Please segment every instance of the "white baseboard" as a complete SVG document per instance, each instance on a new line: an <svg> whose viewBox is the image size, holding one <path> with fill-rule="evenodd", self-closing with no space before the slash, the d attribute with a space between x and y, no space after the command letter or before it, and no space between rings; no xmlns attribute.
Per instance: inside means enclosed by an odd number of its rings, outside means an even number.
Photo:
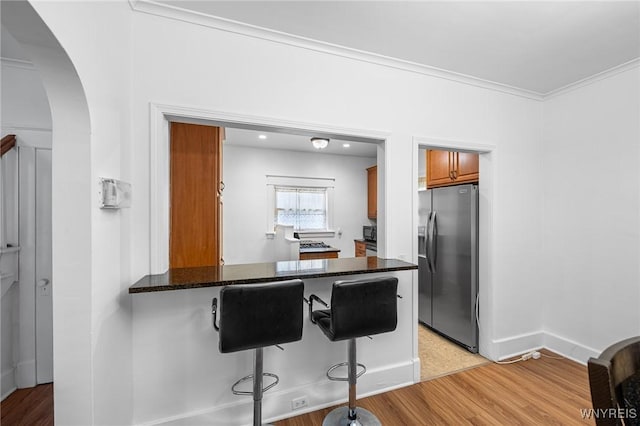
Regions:
<svg viewBox="0 0 640 426"><path fill-rule="evenodd" d="M19 363L16 367L15 376L15 381L18 388L27 388L36 386L36 365L35 360L31 360L23 361Z"/></svg>
<svg viewBox="0 0 640 426"><path fill-rule="evenodd" d="M17 389L15 381L15 368L10 368L3 371L2 372L0 381L1 385L1 392L2 392L1 396L2 400L3 400L13 392Z"/></svg>
<svg viewBox="0 0 640 426"><path fill-rule="evenodd" d="M262 404L263 422L272 422L318 410L347 401L348 389L346 382L335 382L325 379L319 382L308 384L277 393L277 387L265 393ZM238 396L238 402L227 404L211 409L187 413L169 418L159 419L138 425L180 426L184 425L195 426L216 424L233 425L246 425L251 424L253 411L253 402L251 396L245 397ZM386 392L414 384L414 360L405 363L385 366L384 368L369 370L358 381L358 398L363 398L369 396ZM306 397L308 402L306 407L293 411L291 405L291 401L302 396Z"/></svg>
<svg viewBox="0 0 640 426"><path fill-rule="evenodd" d="M420 382L421 378L421 368L422 368L420 359L421 358L417 357L413 359L414 373L413 372L414 383L416 383Z"/></svg>
<svg viewBox="0 0 640 426"><path fill-rule="evenodd" d="M544 339L544 332L540 331L537 332L527 333L501 339L493 340L494 349L493 352L497 354L497 360L502 360L516 356L533 350L537 350L543 347Z"/></svg>
<svg viewBox="0 0 640 426"><path fill-rule="evenodd" d="M598 357L601 352L566 338L547 331L544 334L544 347L567 358L575 361L581 364L585 365L590 357Z"/></svg>
<svg viewBox="0 0 640 426"><path fill-rule="evenodd" d="M596 357L601 353L599 351L548 331L538 331L540 332L527 333L493 341L496 352L498 355L498 360L502 360L516 356L535 350L545 348L562 356L585 365L590 357Z"/></svg>

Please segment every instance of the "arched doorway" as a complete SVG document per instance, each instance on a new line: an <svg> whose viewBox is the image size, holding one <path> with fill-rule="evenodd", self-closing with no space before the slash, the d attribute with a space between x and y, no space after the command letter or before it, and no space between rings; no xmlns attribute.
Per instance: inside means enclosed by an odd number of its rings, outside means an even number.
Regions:
<svg viewBox="0 0 640 426"><path fill-rule="evenodd" d="M53 367L55 396L56 418L65 423L86 423L91 417L92 406L83 402L92 398L90 352L91 348L91 311L90 307L91 281L91 212L89 203L82 202L90 199L91 188L90 149L90 127L89 112L83 88L75 68L67 54L50 30L31 5L26 2L3 2L1 6L2 25L24 48L41 77L51 107L52 137L52 212L51 216L53 261L52 265L51 290L53 297ZM66 409L72 402L77 409L72 414Z"/></svg>

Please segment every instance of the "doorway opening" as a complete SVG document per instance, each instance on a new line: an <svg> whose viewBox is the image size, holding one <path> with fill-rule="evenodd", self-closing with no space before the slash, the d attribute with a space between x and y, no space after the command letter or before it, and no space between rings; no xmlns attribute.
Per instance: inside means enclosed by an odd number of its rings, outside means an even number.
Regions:
<svg viewBox="0 0 640 426"><path fill-rule="evenodd" d="M53 382L52 222L52 123L48 97L39 72L31 62L25 59L29 57L22 46L2 25L2 86L3 100L7 105L3 112L1 127L2 134L12 134L15 138L15 146L2 157L2 202L2 240L0 244L0 271L3 276L2 394L3 398L17 388L26 388ZM4 282L7 274L11 275L10 282ZM3 291L6 284L10 285L7 292ZM28 101L29 108L22 107Z"/></svg>
<svg viewBox="0 0 640 426"><path fill-rule="evenodd" d="M3 126L14 127L22 160L31 152L33 156L31 179L34 197L25 197L31 200L30 212L50 204L51 212L34 219L33 234L48 226L52 235L35 239L34 245L45 242L47 249L33 247L33 260L30 270L46 272L36 277L36 271L29 280L21 273L18 286L20 318L14 325L14 331L21 336L15 352L16 387L31 387L51 373L55 376L56 397L54 401L56 420L66 423L85 415L91 407L77 402L92 396L92 366L86 360L90 359L92 336L88 327L92 322L91 309L81 302L90 301L92 253L91 238L92 204L82 202L92 194L90 143L91 137L89 112L83 87L70 58L32 5L27 2L2 2L2 48L10 35L26 53L26 57L12 60L17 72L25 75L29 72L38 74L37 83L16 85L12 88L18 100L11 111L26 113L30 120L21 123L17 115L8 115L9 109L3 111ZM50 300L43 334L36 336L36 304L45 299ZM37 355L38 348L48 348L49 367L46 372L37 371L36 363L44 365L44 359ZM36 257L47 257L56 252L49 267L38 267ZM38 86L43 89L35 103L31 90ZM20 257L26 258L27 248L20 247ZM21 143L34 147L32 151L20 148ZM44 115L48 116L48 123L38 122ZM3 66L2 80L8 77ZM46 138L49 144L42 146L42 138ZM3 98L10 93L3 90Z"/></svg>
<svg viewBox="0 0 640 426"><path fill-rule="evenodd" d="M480 281L480 184L481 180L479 151L454 147L419 143L416 147L417 156L416 205L418 282L418 352L421 367L420 380L429 380L487 363L487 359L478 354L482 340L479 331L481 286Z"/></svg>

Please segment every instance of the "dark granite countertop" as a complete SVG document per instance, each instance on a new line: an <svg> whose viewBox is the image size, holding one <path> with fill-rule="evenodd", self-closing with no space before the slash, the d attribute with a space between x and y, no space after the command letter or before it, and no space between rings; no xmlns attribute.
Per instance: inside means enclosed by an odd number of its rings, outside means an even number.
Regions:
<svg viewBox="0 0 640 426"><path fill-rule="evenodd" d="M139 293L177 290L238 284L264 283L297 278L314 278L409 270L418 269L417 265L399 260L393 259L383 259L372 256L367 257L289 261L266 263L228 265L209 267L171 269L163 274L145 276L129 288L129 293Z"/></svg>

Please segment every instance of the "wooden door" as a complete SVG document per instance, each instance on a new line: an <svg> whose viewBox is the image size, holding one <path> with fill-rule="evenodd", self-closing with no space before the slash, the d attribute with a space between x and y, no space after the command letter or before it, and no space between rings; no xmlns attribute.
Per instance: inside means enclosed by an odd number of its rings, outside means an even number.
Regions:
<svg viewBox="0 0 640 426"><path fill-rule="evenodd" d="M367 207L367 214L368 218L373 219L377 219L377 166L373 166L367 169L367 184L368 190L367 194L368 200Z"/></svg>
<svg viewBox="0 0 640 426"><path fill-rule="evenodd" d="M221 195L222 129L217 127L171 122L170 158L170 236L169 240L170 250L170 268L213 266L221 264Z"/></svg>
<svg viewBox="0 0 640 426"><path fill-rule="evenodd" d="M455 176L456 183L477 182L479 178L479 158L478 154L458 152L460 153L456 153Z"/></svg>
<svg viewBox="0 0 640 426"><path fill-rule="evenodd" d="M427 150L427 157L426 161L427 173L427 188L451 184L453 180L452 176L454 157L454 153L448 151L436 150Z"/></svg>

